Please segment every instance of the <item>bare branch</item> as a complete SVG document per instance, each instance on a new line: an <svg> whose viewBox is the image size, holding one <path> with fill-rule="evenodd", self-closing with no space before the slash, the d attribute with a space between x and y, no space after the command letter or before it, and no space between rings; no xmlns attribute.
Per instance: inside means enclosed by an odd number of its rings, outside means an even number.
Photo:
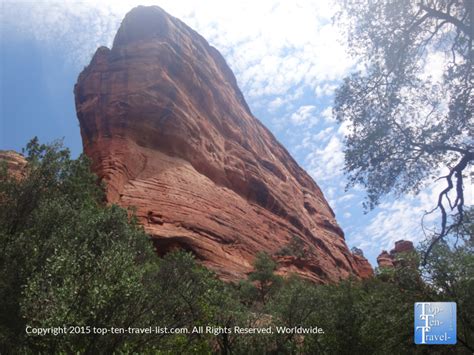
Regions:
<svg viewBox="0 0 474 355"><path fill-rule="evenodd" d="M423 265L426 265L427 259L433 247L442 239L451 232L452 229L461 225L463 221L463 217L464 213L463 209L464 205L463 182L462 173L469 163L474 160L474 152L470 152L461 158L461 159L450 171L448 175L444 177L447 180L448 186L439 194L437 206L432 210L426 214L432 213L438 209L441 211L441 230L437 236L432 240L424 256ZM458 213L456 222L448 226L447 225L448 214L447 213L443 202L445 198L448 201L451 209L457 208ZM454 185L452 180L453 176L456 178L456 199L454 204L452 205L448 195L449 192L453 189Z"/></svg>
<svg viewBox="0 0 474 355"><path fill-rule="evenodd" d="M472 36L472 31L470 27L465 24L457 18L441 11L434 9L431 8L421 3L420 7L424 10L431 16L438 19L447 21L448 22L452 24L461 31L469 38L473 37Z"/></svg>

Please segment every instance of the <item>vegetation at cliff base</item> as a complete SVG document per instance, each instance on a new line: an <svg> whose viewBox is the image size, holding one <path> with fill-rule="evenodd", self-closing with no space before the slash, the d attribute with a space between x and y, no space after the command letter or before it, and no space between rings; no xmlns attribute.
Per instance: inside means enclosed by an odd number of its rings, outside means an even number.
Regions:
<svg viewBox="0 0 474 355"><path fill-rule="evenodd" d="M60 144L42 145L34 138L26 148L27 165L24 178L15 179L2 167L0 178L0 304L0 353L102 353L121 352L223 354L342 354L468 353L473 351L474 247L472 237L472 222L456 232L460 242L455 246L444 243L437 244L425 267L418 267L418 255L402 255L395 269L378 270L376 277L362 281L351 279L330 285L316 285L295 276L283 277L275 275L277 265L268 254L259 253L248 279L236 284L223 283L208 270L198 265L191 254L179 251L170 252L161 259L157 257L148 238L129 211L103 204L103 193L84 156L74 160ZM458 346L416 347L413 343L413 302L420 301L456 301L458 306ZM240 333L234 329L271 328L271 333ZM159 327L162 331L151 334L139 331L151 327ZM194 327L204 327L208 332L193 332ZM303 334L300 329L314 329L312 333ZM32 333L32 329L43 329L43 334ZM67 327L67 334L54 332ZM172 333L170 329L182 330Z"/></svg>

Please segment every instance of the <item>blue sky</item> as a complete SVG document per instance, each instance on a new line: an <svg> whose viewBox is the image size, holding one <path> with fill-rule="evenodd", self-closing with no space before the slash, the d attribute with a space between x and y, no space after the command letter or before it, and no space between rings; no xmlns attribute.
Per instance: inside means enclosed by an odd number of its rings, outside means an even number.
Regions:
<svg viewBox="0 0 474 355"><path fill-rule="evenodd" d="M1 54L0 77L0 149L20 150L36 134L43 143L62 137L75 156L83 150L74 106L73 87L78 75L100 44L110 46L123 16L136 5L158 5L196 30L221 52L236 75L239 84L255 116L265 124L286 147L302 167L308 171L321 188L336 213L336 217L345 232L348 245L360 247L373 265L380 250L392 248L395 240L406 239L416 242L424 239L420 223L424 211L432 209L436 187L429 186L417 196L388 197L376 210L364 215L362 208L364 192L360 187L345 191L346 181L342 170L344 162L343 150L345 133L349 127L339 125L332 117L331 109L333 94L343 77L362 65L348 54L342 29L331 21L337 7L330 1L154 1L11 1L1 3L0 44Z"/></svg>

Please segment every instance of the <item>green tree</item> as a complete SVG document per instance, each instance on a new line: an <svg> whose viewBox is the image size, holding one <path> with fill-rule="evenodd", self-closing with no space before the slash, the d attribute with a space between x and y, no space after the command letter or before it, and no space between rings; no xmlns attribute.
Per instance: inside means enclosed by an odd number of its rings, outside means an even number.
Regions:
<svg viewBox="0 0 474 355"><path fill-rule="evenodd" d="M284 280L279 290L270 300L266 308L271 316L274 327L286 327L290 328L297 327L312 328L319 325L322 329L320 315L322 302L321 299L321 286L317 286L308 281L293 275ZM306 335L303 342L300 334L292 333L283 334L275 333L274 335L275 353L318 353L322 351L321 338L325 335L318 334L310 335Z"/></svg>
<svg viewBox="0 0 474 355"><path fill-rule="evenodd" d="M293 235L288 243L279 250L276 254L276 256L292 256L294 257L303 259L307 257L308 253L305 247L304 241L298 236L297 235Z"/></svg>
<svg viewBox="0 0 474 355"><path fill-rule="evenodd" d="M474 241L473 237L474 219L474 209L472 208L466 212L466 223L453 233L458 242L449 244L443 241L437 244L427 259L427 263L422 269L426 282L432 289L432 296L434 300L445 301L456 301L457 306L458 324L457 331L458 341L472 351L474 351L474 305L472 301L474 298ZM419 248L422 252L429 246L423 245Z"/></svg>
<svg viewBox="0 0 474 355"><path fill-rule="evenodd" d="M160 338L159 349L171 353L210 353L212 349L219 347L227 352L234 347L236 341L234 337L216 336L209 334L192 333L193 328L201 326L231 326L245 317L245 311L234 294L232 288L218 279L213 273L202 266L197 264L194 257L191 253L176 250L165 255L161 261L159 270L149 284L157 285L153 289L157 296L153 306L158 316L154 321L163 327L188 329L188 333L172 335L163 333L157 337Z"/></svg>
<svg viewBox="0 0 474 355"><path fill-rule="evenodd" d="M249 280L255 283L258 291L259 297L259 301L264 305L265 305L271 293L276 291L276 289L280 286L282 278L274 273L277 267L271 256L264 252L259 252L256 256L254 263L254 271L249 274Z"/></svg>
<svg viewBox="0 0 474 355"><path fill-rule="evenodd" d="M197 264L192 254L181 251L170 252L159 260L148 238L130 213L116 206L104 206L102 189L96 183L96 177L90 173L88 160L82 156L74 161L59 144L43 145L34 140L26 148L28 162L23 179L12 178L4 168L0 173L0 297L0 353L135 353L139 352L168 354L185 353L259 354L264 353L298 354L359 353L393 354L416 353L472 353L473 315L473 269L472 210L466 212L465 223L452 230L452 234L459 239L459 244L437 243L424 268L419 269L418 255L403 254L397 261L395 268L381 271L372 279L361 281L352 279L329 285L316 285L292 275L285 279L275 274L277 265L267 253L258 253L248 279L237 285L222 283L212 272ZM458 307L458 346L419 348L413 344L413 303L420 300L443 301L456 300ZM75 324L82 332L93 331L87 326L105 329L156 326L187 329L181 334L82 334L31 336L25 334L26 326L48 328ZM263 334L245 335L222 333L217 335L192 333L193 326L235 327L322 327L324 334Z"/></svg>
<svg viewBox="0 0 474 355"><path fill-rule="evenodd" d="M321 339L322 345L326 351L339 354L362 353L364 345L361 340L361 328L366 315L361 312L360 305L361 293L357 283L352 280L348 280L336 285L323 286L322 293L322 304L319 310L318 318L323 326L326 335Z"/></svg>
<svg viewBox="0 0 474 355"><path fill-rule="evenodd" d="M370 209L378 204L382 196L391 193L400 194L417 191L429 181L437 177L446 181L446 186L432 205L441 212L440 228L434 238L433 243L449 234L450 230L463 221L464 213L463 174L474 159L473 137L474 133L472 116L474 102L472 73L473 69L473 38L474 8L472 0L426 0L372 1L340 0L342 10L337 17L341 25L348 28L349 44L353 54L362 58L366 68L347 77L336 92L334 110L337 119L348 124L349 132L346 137L345 156L345 170L349 178L349 186L360 184L366 188L368 197L365 207ZM440 77L431 76L429 70L433 65L430 60L436 57L440 63L442 72ZM439 177L442 168L448 171L446 175Z"/></svg>
<svg viewBox="0 0 474 355"><path fill-rule="evenodd" d="M130 352L162 350L171 352L210 351L209 339L187 334L134 335L129 333L100 335L93 333L93 328L118 328L159 326L166 327L188 327L195 323L211 321L217 313L216 304L224 286L210 272L196 264L192 256L184 253L170 253L162 261L157 257L147 236L130 213L116 206L103 206L103 194L95 176L89 172L89 163L85 155L73 160L61 144L43 145L36 138L28 144L26 151L27 164L24 178L18 179L11 177L4 166L0 173L0 275L0 353L71 352L92 353L121 351ZM25 331L27 326L44 328L61 327L65 325L78 326L85 334L28 336Z"/></svg>
<svg viewBox="0 0 474 355"><path fill-rule="evenodd" d="M14 351L24 352L31 351L53 352L60 351L111 351L121 348L132 340L130 336L119 335L101 336L97 335L70 334L63 336L26 336L26 326L48 328L66 325L103 327L132 325L139 326L155 311L150 307L154 297L144 286L148 278L157 270L157 261L147 237L133 219L129 218L126 211L115 206L108 207L102 206L103 192L96 182L96 178L89 170L89 162L84 155L72 161L68 150L62 148L61 144L43 145L35 138L27 145L25 175L23 179L13 179L4 168L0 176L0 237L2 248L0 256L1 283L0 288L0 337L1 351L8 353ZM92 329L84 328L87 333Z"/></svg>

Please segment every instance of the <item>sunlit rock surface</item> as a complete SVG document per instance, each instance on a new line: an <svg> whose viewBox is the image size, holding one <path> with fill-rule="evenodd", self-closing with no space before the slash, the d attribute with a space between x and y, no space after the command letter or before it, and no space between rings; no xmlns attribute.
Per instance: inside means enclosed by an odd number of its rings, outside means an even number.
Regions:
<svg viewBox="0 0 474 355"><path fill-rule="evenodd" d="M9 151L0 150L0 164L5 162L9 174L19 179L23 178L25 174L25 167L27 162L24 156L14 151L8 150Z"/></svg>
<svg viewBox="0 0 474 355"><path fill-rule="evenodd" d="M283 248L295 236L301 239L309 255L302 260L289 256L280 261L280 273L294 272L317 282L330 282L353 275L365 278L373 273L366 258L352 255L344 240L344 235L319 187L266 128L253 116L237 84L234 75L219 52L208 44L205 39L182 22L157 7L137 7L126 15L115 38L112 49L101 47L79 77L75 88L76 104L85 154L92 158L94 171L106 182L108 202L126 206L135 206L137 216L154 240L159 254L176 248L192 251L201 262L226 280L236 280L247 276L257 251L265 251L273 255Z"/></svg>

